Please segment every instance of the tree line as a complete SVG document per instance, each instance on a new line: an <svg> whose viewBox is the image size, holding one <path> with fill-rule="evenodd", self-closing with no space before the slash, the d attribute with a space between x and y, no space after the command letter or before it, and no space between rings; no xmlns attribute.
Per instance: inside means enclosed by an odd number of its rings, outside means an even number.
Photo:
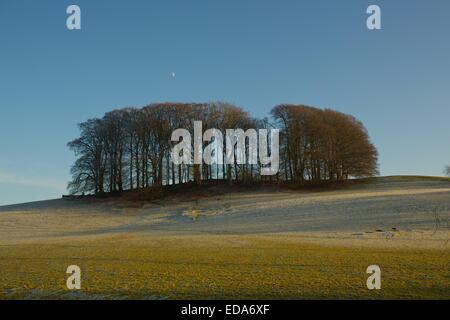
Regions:
<svg viewBox="0 0 450 320"><path fill-rule="evenodd" d="M71 194L117 192L193 182L200 184L204 181L213 180L227 180L230 184L236 181L249 182L265 180L281 182L293 182L301 184L331 181L343 181L353 177L369 177L377 174L377 152L363 124L351 116L329 109L321 109L300 105L279 105L272 109L271 118L257 119L241 108L228 103L216 102L212 103L163 103L153 104L140 108L127 108L115 110L107 113L101 118L90 119L79 124L80 136L67 144L75 154L76 160L71 169L72 181L67 185ZM228 129L280 129L280 169L275 176L261 176L261 164L216 163L210 164L174 164L171 158L172 147L178 142L171 141L172 131L183 128L193 132L194 121L203 121L203 130L216 129L224 132ZM224 159L226 154L215 155Z"/></svg>

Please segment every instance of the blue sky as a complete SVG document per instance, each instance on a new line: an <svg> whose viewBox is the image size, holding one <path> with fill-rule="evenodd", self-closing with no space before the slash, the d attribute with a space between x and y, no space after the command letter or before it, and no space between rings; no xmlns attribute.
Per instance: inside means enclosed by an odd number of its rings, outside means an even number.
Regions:
<svg viewBox="0 0 450 320"><path fill-rule="evenodd" d="M59 197L65 190L73 157L65 144L77 136L77 123L118 107L141 106L152 102L173 101L228 101L243 107L256 116L264 117L278 103L295 103L332 108L354 115L364 123L380 153L381 175L406 174L441 175L443 167L450 162L450 19L450 4L449 0L345 1L323 0L306 1L208 0L97 1L75 0L42 0L38 1L0 0L0 204L12 203ZM66 7L71 4L80 5L82 12L82 31L68 31L66 27ZM366 27L366 8L372 3L382 8L382 31L369 31Z"/></svg>

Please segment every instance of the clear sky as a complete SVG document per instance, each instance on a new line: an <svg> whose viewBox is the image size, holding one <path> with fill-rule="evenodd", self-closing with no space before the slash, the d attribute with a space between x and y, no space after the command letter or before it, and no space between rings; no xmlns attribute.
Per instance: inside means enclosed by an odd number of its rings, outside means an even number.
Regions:
<svg viewBox="0 0 450 320"><path fill-rule="evenodd" d="M200 102L220 100L235 103L259 117L266 116L272 107L280 103L294 103L333 108L354 115L365 124L380 154L381 175L407 174L441 175L443 167L450 162L450 0L398 0L394 1L330 0L178 0L108 0L58 0L48 1L0 0L0 204L12 203L59 197L64 192L74 157L65 144L78 136L77 123L118 107L141 106L153 102L173 101ZM69 31L66 27L66 7L71 4L80 5L82 12L82 31ZM369 31L366 27L366 10L369 4L378 4L382 11L382 31Z"/></svg>

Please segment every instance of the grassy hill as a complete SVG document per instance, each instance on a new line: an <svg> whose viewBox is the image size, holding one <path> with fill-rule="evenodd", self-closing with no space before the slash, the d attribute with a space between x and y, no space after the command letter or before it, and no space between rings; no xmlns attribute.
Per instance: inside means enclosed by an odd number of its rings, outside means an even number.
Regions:
<svg viewBox="0 0 450 320"><path fill-rule="evenodd" d="M449 298L450 179L431 177L400 177L375 178L353 182L345 186L332 186L328 188L297 189L292 187L264 186L253 187L239 186L225 191L223 185L205 186L190 191L169 193L151 201L129 195L99 199L86 198L77 200L62 199L10 206L0 208L0 298L44 299L49 298L73 299L82 298L138 299L255 298L277 299L298 298L401 298ZM82 270L82 291L69 292L65 287L67 265L78 264ZM366 267L377 263L382 269L382 291L368 291L366 287Z"/></svg>

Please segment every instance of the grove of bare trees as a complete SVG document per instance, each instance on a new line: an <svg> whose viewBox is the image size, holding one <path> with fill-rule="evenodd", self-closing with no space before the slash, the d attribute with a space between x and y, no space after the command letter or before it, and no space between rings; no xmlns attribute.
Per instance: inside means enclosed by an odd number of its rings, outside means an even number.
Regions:
<svg viewBox="0 0 450 320"><path fill-rule="evenodd" d="M376 149L370 141L367 131L361 122L351 116L329 109L323 110L307 106L285 105L279 105L271 111L276 126L282 130L282 141L280 145L281 153L280 157L284 163L284 179L302 183L309 181L317 182L324 181L337 181L346 180L350 177L369 177L377 174L377 162L378 154Z"/></svg>
<svg viewBox="0 0 450 320"><path fill-rule="evenodd" d="M68 186L71 194L91 193L96 194L120 192L130 190L193 182L200 184L204 181L213 180L241 181L246 182L268 180L281 182L286 181L302 184L310 182L340 181L355 177L369 177L377 174L377 150L370 141L368 134L362 123L351 116L333 110L293 105L278 105L271 111L272 120L254 118L241 108L227 103L168 103L152 104L142 108L126 108L109 112L100 119L90 119L79 125L80 137L68 143L68 147L75 152L76 160L71 169L72 179ZM203 130L216 129L225 132L226 129L268 129L275 128L280 130L280 170L275 176L265 177L260 174L261 164L224 164L186 164L175 165L171 158L171 151L175 143L171 141L172 131L183 128L192 132L194 121L203 121ZM214 156L225 158L225 154L218 154Z"/></svg>

